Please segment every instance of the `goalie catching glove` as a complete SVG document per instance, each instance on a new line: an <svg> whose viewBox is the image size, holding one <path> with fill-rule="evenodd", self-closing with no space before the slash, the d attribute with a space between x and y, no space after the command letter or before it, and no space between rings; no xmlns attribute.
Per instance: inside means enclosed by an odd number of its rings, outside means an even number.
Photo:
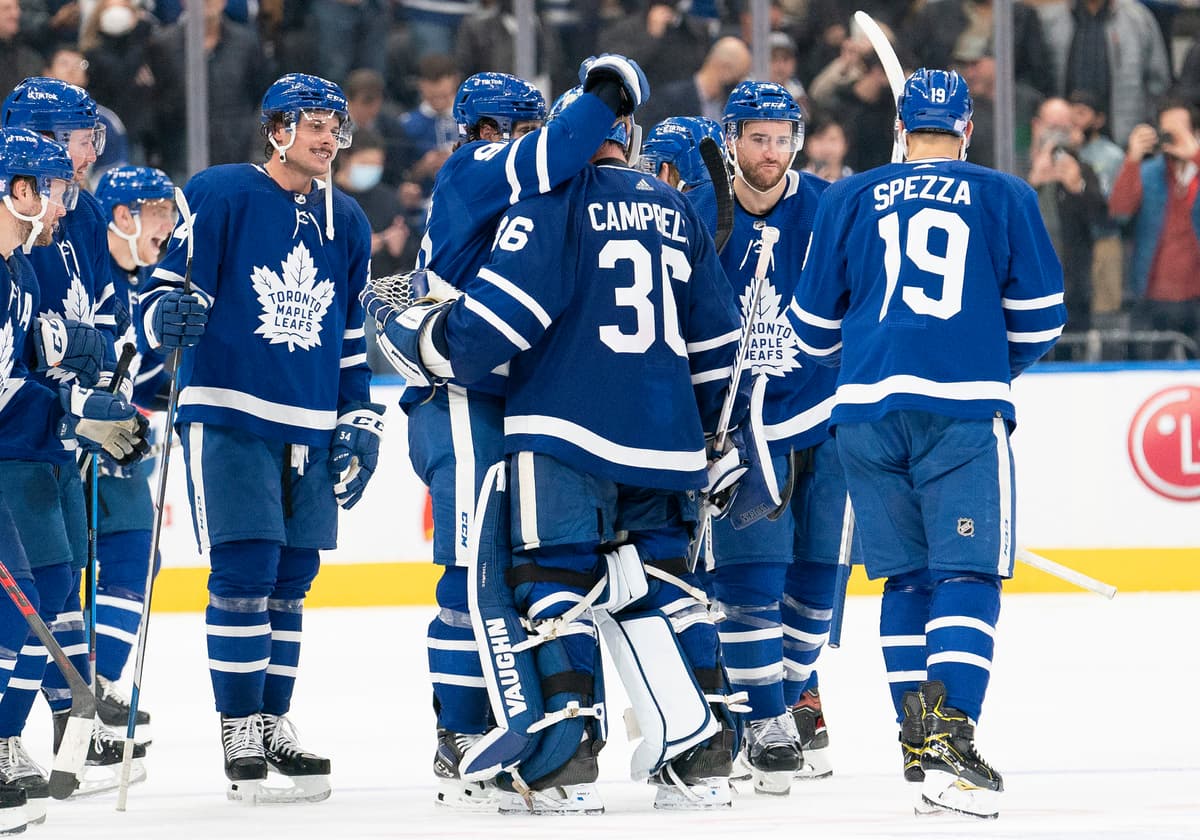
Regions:
<svg viewBox="0 0 1200 840"><path fill-rule="evenodd" d="M328 463L334 482L334 492L338 505L344 509L350 509L358 502L377 466L380 441L384 426L383 415L386 409L384 405L364 402L346 405L338 419L335 430Z"/></svg>
<svg viewBox="0 0 1200 840"><path fill-rule="evenodd" d="M446 356L445 344L436 328L453 302L461 293L431 270L419 270L403 275L393 275L368 282L361 296L361 301L368 316L373 318L377 327L378 346L399 374L413 387L431 387L441 384L455 374ZM414 296L425 291L423 298Z"/></svg>
<svg viewBox="0 0 1200 840"><path fill-rule="evenodd" d="M60 400L66 412L59 425L58 436L65 440L73 438L86 448L102 450L122 467L138 462L149 450L148 422L131 404L120 395L83 388L75 384L68 384L60 388Z"/></svg>
<svg viewBox="0 0 1200 840"><path fill-rule="evenodd" d="M619 117L628 116L650 99L650 87L646 76L636 61L618 54L602 54L586 58L579 68L579 78L585 92L590 92L603 80L615 80L621 87L621 106L616 110Z"/></svg>

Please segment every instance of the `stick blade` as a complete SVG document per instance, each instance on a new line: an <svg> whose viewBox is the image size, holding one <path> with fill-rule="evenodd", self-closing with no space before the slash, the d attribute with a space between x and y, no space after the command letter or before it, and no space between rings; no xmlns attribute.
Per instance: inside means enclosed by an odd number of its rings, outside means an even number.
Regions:
<svg viewBox="0 0 1200 840"><path fill-rule="evenodd" d="M710 137L705 137L700 140L699 148L702 160L713 184L716 198L717 218L717 226L713 237L716 249L720 254L732 232L734 217L734 209L732 187L722 152L715 141Z"/></svg>
<svg viewBox="0 0 1200 840"><path fill-rule="evenodd" d="M77 716L73 707L68 719L66 729L54 760L49 780L49 793L54 799L63 800L71 796L77 788L82 774L95 724L95 707L93 699L90 710L91 714Z"/></svg>

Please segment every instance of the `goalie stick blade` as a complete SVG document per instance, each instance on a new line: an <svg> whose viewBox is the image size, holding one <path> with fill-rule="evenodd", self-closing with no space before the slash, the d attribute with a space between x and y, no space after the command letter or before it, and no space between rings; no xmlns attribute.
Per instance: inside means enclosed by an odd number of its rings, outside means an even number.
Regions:
<svg viewBox="0 0 1200 840"><path fill-rule="evenodd" d="M66 799L74 793L80 782L94 729L96 712L95 698L73 668L66 672L72 695L72 704L64 734L54 759L49 780L49 790L51 797L60 800Z"/></svg>
<svg viewBox="0 0 1200 840"><path fill-rule="evenodd" d="M717 217L717 225L714 234L714 245L720 254L732 232L734 213L732 187L723 154L714 140L710 137L703 137L700 142L699 147L702 160L713 184L716 199Z"/></svg>

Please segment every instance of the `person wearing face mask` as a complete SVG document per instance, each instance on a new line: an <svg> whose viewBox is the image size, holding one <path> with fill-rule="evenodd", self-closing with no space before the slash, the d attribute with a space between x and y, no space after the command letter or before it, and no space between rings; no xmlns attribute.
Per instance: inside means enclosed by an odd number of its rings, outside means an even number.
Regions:
<svg viewBox="0 0 1200 840"><path fill-rule="evenodd" d="M337 159L334 177L335 184L357 202L366 215L372 229L372 272L379 276L394 273L414 262L419 242L411 236L403 217L403 209L395 191L380 182L384 171L385 142L379 134L373 131L357 129L353 146Z"/></svg>
<svg viewBox="0 0 1200 840"><path fill-rule="evenodd" d="M151 39L158 23L133 0L100 0L91 14L86 17L80 33L80 48L88 62L87 71L88 90L95 98L109 106L123 124L135 158L146 148L152 128L153 108L146 107L154 88L155 78L150 66L149 52Z"/></svg>
<svg viewBox="0 0 1200 840"><path fill-rule="evenodd" d="M1196 201L1200 183L1200 140L1197 135L1198 118L1193 104L1172 98L1159 109L1157 127L1140 123L1130 134L1125 159L1109 198L1109 210L1114 218L1132 227L1133 251L1125 286L1134 296L1135 320L1145 329L1178 331L1200 342L1200 205Z"/></svg>

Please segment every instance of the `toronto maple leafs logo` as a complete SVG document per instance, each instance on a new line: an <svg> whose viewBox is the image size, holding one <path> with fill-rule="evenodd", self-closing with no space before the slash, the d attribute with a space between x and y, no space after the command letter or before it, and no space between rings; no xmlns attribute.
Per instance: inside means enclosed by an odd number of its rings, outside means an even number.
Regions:
<svg viewBox="0 0 1200 840"><path fill-rule="evenodd" d="M70 284L62 301L63 309L61 313L49 309L43 314L69 320L81 322L89 325L93 323L93 317L91 301L87 290L77 273L72 272ZM53 367L44 372L47 377L58 382L68 381L74 377L74 373L64 370L59 367Z"/></svg>
<svg viewBox="0 0 1200 840"><path fill-rule="evenodd" d="M764 280L758 302L758 311L749 338L747 358L755 375L782 376L791 371L802 367L799 360L795 333L787 316L785 306L779 294L769 280ZM743 315L750 310L750 289L749 285L741 295L740 304Z"/></svg>
<svg viewBox="0 0 1200 840"><path fill-rule="evenodd" d="M282 263L280 275L266 267L255 267L251 277L253 287L263 311L259 316L260 324L255 333L263 336L271 344L286 343L291 353L297 349L308 350L321 344L320 336L322 321L332 302L336 290L331 280L317 281L317 270L310 252L303 242L299 242Z"/></svg>
<svg viewBox="0 0 1200 840"><path fill-rule="evenodd" d="M0 397L4 396L9 390L9 376L12 372L13 364L13 332L11 324L5 323L0 329Z"/></svg>

